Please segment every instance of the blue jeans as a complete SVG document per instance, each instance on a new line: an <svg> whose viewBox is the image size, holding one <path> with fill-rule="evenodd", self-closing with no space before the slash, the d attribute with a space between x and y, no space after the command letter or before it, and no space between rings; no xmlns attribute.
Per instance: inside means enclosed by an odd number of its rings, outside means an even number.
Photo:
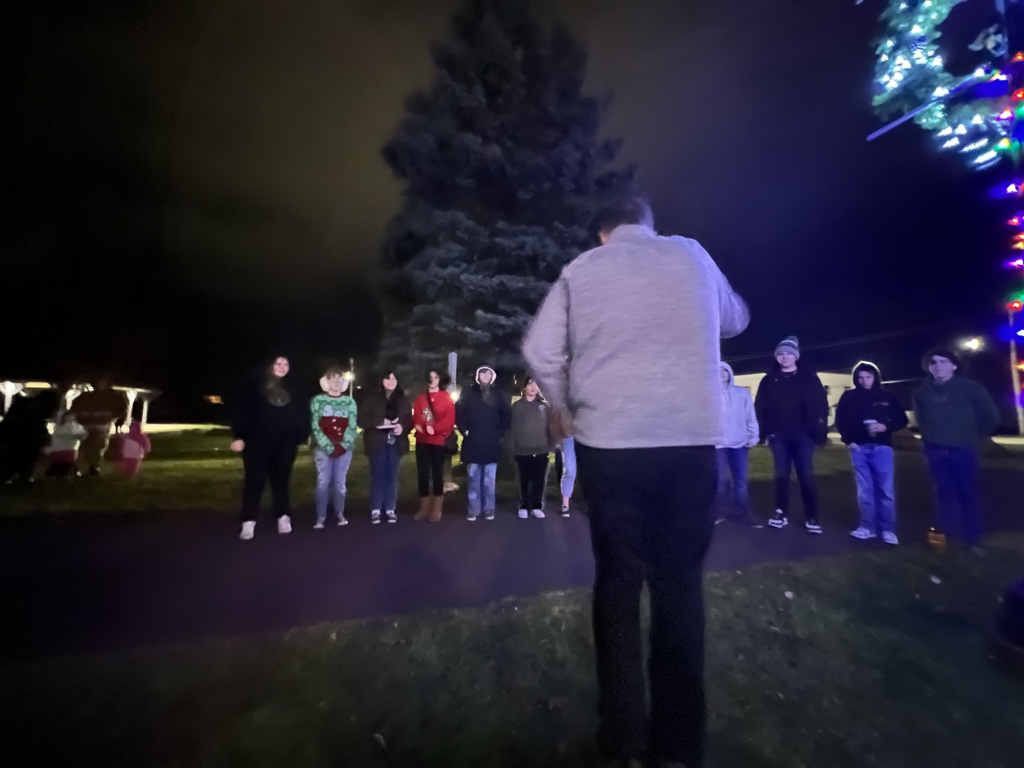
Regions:
<svg viewBox="0 0 1024 768"><path fill-rule="evenodd" d="M978 484L979 468L979 456L976 449L960 447L947 447L925 444L924 451L934 483L938 510L939 525L944 533L951 538L960 538L969 546L975 545L981 537L982 531Z"/></svg>
<svg viewBox="0 0 1024 768"><path fill-rule="evenodd" d="M481 513L481 498L483 512L494 512L496 504L495 491L497 463L489 464L467 464L468 484L467 494L468 502L468 515L477 516Z"/></svg>
<svg viewBox="0 0 1024 768"><path fill-rule="evenodd" d="M393 511L396 509L398 476L402 456L397 443L383 445L376 453L368 456L371 476L370 506L371 510Z"/></svg>
<svg viewBox="0 0 1024 768"><path fill-rule="evenodd" d="M560 489L563 497L568 498L572 496L574 488L577 470L577 464L574 439L571 436L563 440L561 448L563 467L560 482Z"/></svg>
<svg viewBox="0 0 1024 768"><path fill-rule="evenodd" d="M865 444L850 447L850 453L857 486L858 502L861 519L860 526L876 533L894 532L895 520L894 458L892 446Z"/></svg>
<svg viewBox="0 0 1024 768"><path fill-rule="evenodd" d="M804 433L780 432L769 437L769 443L773 458L776 508L788 514L791 470L795 468L804 505L804 513L806 521L818 521L818 504L813 466L814 443L810 436Z"/></svg>
<svg viewBox="0 0 1024 768"><path fill-rule="evenodd" d="M718 503L724 510L724 516L728 519L744 521L750 518L748 482L748 448L716 448L718 471ZM729 492L729 479L731 475L731 499Z"/></svg>
<svg viewBox="0 0 1024 768"><path fill-rule="evenodd" d="M353 451L348 451L340 457L330 457L318 448L314 453L314 462L317 474L317 485L315 495L316 517L318 522L322 522L326 519L328 503L333 494L334 511L339 520L344 517L346 493L346 477L352 459Z"/></svg>

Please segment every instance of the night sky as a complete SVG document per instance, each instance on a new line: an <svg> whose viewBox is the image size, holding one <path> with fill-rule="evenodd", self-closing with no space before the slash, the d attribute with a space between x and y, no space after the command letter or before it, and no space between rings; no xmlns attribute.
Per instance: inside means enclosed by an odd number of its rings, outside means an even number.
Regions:
<svg viewBox="0 0 1024 768"><path fill-rule="evenodd" d="M112 370L119 378L181 390L215 389L238 370L278 347L308 362L323 354L366 359L373 354L380 319L368 284L385 223L397 208L399 191L379 152L400 116L404 97L433 78L427 44L443 35L453 3L422 0L144 0L43 7L22 3L7 24L17 35L7 76L13 138L3 144L6 196L2 249L6 331L0 376L44 378ZM1003 270L1005 209L984 194L1007 173L972 174L955 156L938 154L929 136L910 124L871 144L864 137L880 124L869 106L881 0L779 0L767 4L738 0L566 0L542 5L567 23L590 50L590 90L616 95L606 129L624 140L623 160L636 163L662 232L698 237L752 308L752 328L724 347L739 371L762 369L778 339L796 333L816 367L848 369L862 356L878 360L887 379L918 375L917 358L926 345L996 328L1004 295L1015 287ZM997 371L1003 349L987 357Z"/></svg>

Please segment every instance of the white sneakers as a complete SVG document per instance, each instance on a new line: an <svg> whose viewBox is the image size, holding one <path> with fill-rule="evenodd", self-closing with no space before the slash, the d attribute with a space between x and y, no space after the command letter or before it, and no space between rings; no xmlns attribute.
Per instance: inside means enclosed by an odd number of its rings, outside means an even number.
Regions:
<svg viewBox="0 0 1024 768"><path fill-rule="evenodd" d="M246 541L253 539L254 535L255 521L246 521L242 523L241 531L239 537L241 540Z"/></svg>
<svg viewBox="0 0 1024 768"><path fill-rule="evenodd" d="M545 518L545 513L540 509L533 509L531 512L534 518L541 519Z"/></svg>
<svg viewBox="0 0 1024 768"><path fill-rule="evenodd" d="M377 509L371 510L371 524L379 524L381 520L381 511Z"/></svg>
<svg viewBox="0 0 1024 768"><path fill-rule="evenodd" d="M396 513L394 510L387 510L386 512L387 522L390 524L397 523L398 521Z"/></svg>
<svg viewBox="0 0 1024 768"><path fill-rule="evenodd" d="M861 526L849 533L852 537L861 540L868 540L878 538L879 535L870 529L863 526ZM883 542L889 545L894 546L900 544L897 535L891 531L883 531L880 535Z"/></svg>
<svg viewBox="0 0 1024 768"><path fill-rule="evenodd" d="M527 519L529 515L529 511L524 508L520 508L518 512L518 517L521 519Z"/></svg>
<svg viewBox="0 0 1024 768"><path fill-rule="evenodd" d="M886 531L881 534L881 537L884 543L895 546L899 544L898 538L894 532Z"/></svg>
<svg viewBox="0 0 1024 768"><path fill-rule="evenodd" d="M317 520L314 524L313 528L316 530L320 530L324 529L325 525L324 526L324 521L320 520Z"/></svg>
<svg viewBox="0 0 1024 768"><path fill-rule="evenodd" d="M290 519L289 515L283 515L278 518L277 522L278 534L289 534L292 530Z"/></svg>

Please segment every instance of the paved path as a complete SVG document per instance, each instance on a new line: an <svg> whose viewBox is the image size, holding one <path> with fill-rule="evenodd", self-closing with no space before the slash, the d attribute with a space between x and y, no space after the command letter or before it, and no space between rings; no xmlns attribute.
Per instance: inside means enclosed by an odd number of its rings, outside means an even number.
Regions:
<svg viewBox="0 0 1024 768"><path fill-rule="evenodd" d="M389 615L447 607L481 606L502 598L589 585L594 575L586 516L521 521L510 511L500 512L496 521L468 523L459 515L463 501L457 494L441 524L414 522L406 516L397 525L371 525L364 517L343 528L311 529L312 510L297 510L293 534L279 537L271 520L260 521L254 541L242 544L237 538L237 524L232 516L187 514L150 519L124 516L0 519L0 664L70 653L89 653L286 629L322 622ZM852 479L843 473L822 478L826 496L848 501L823 510L824 535L813 538L795 524L782 531L745 529L726 524L718 526L707 564L711 570L738 568L759 562L784 561L884 546L874 542L858 542L847 536L856 519ZM1020 503L1024 474L1003 469L983 473L989 529L1024 527ZM927 489L922 467L915 463L901 472L900 532L905 542L921 542L931 504ZM756 509L767 510L771 502L768 482L754 482L751 487Z"/></svg>

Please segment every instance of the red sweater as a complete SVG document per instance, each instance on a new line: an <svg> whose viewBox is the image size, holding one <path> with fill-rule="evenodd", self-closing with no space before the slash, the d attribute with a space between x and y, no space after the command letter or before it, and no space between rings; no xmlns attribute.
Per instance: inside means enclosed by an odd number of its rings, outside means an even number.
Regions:
<svg viewBox="0 0 1024 768"><path fill-rule="evenodd" d="M447 437L454 430L455 422L455 406L449 394L442 390L436 393L431 394L429 401L426 393L420 394L416 399L413 406L413 421L417 442L433 445L443 445ZM428 423L434 427L434 435L429 434L424 430ZM430 400L433 400L433 412L430 407Z"/></svg>

